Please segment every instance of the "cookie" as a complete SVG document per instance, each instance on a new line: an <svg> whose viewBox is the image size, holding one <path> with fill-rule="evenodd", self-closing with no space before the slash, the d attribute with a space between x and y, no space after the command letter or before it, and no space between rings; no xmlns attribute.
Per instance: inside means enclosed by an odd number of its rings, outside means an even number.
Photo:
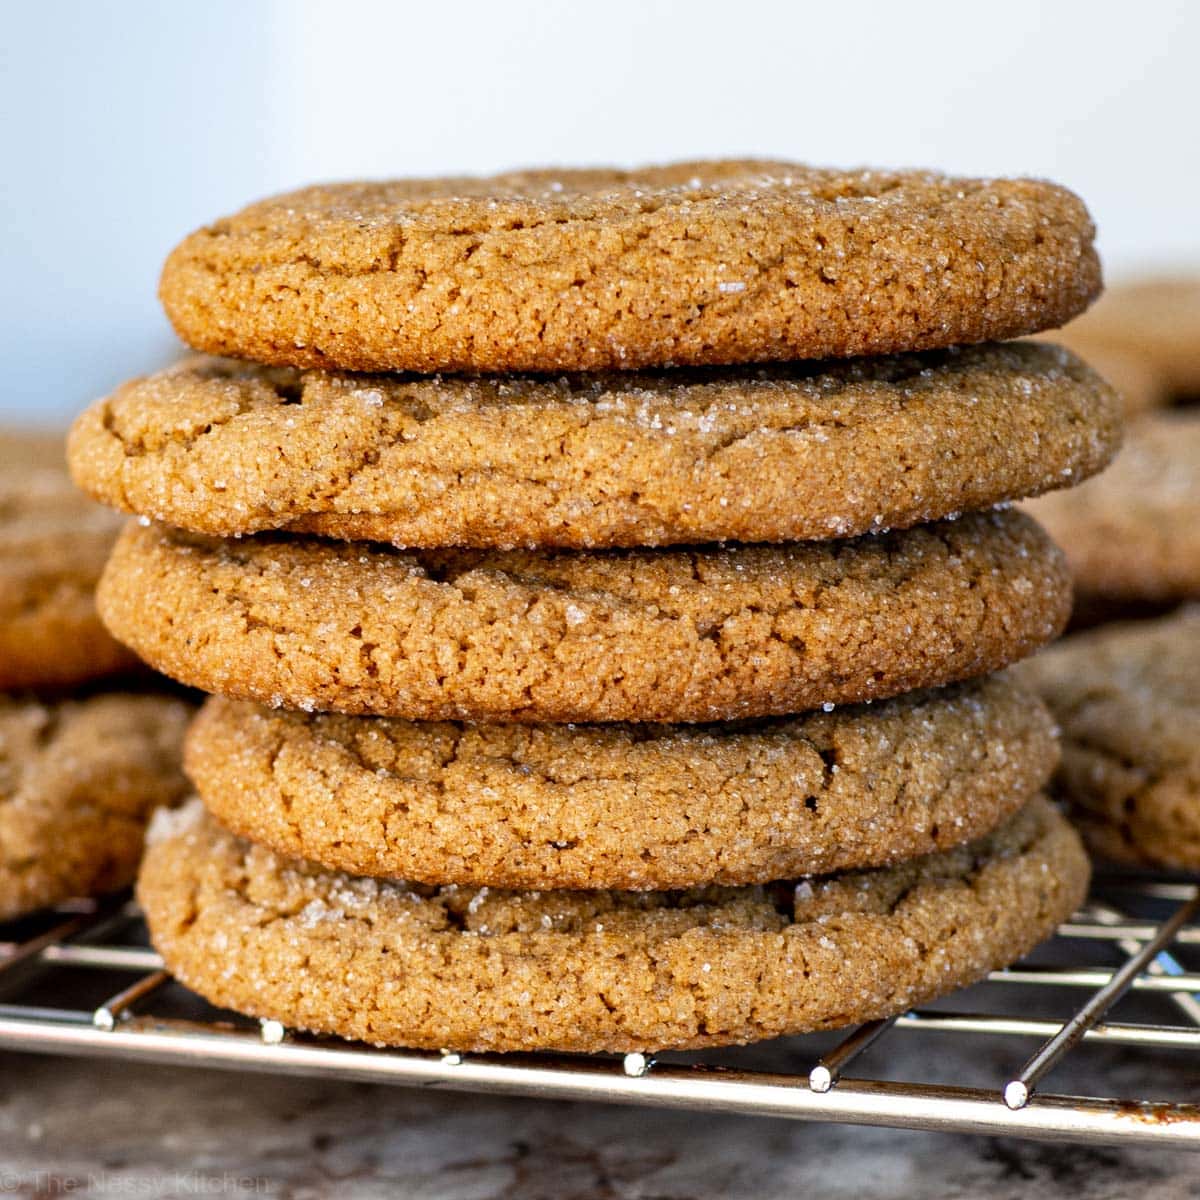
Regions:
<svg viewBox="0 0 1200 1200"><path fill-rule="evenodd" d="M228 535L282 528L411 547L638 546L719 541L780 541L850 536L885 527L905 527L1076 482L1104 466L1119 445L1120 403L1100 380L1067 353L1024 343L834 364L576 377L435 378L369 377L298 371L200 359L128 385L81 416L71 436L71 460L78 483L105 503L197 532Z"/></svg>
<svg viewBox="0 0 1200 1200"><path fill-rule="evenodd" d="M1093 341L1085 336L1073 334L1073 326L1036 339L1040 342L1065 347L1079 357L1115 390L1122 400L1124 411L1131 416L1168 405L1171 400L1171 391L1167 378L1149 359L1130 350L1115 349L1105 343Z"/></svg>
<svg viewBox="0 0 1200 1200"><path fill-rule="evenodd" d="M96 612L93 593L121 521L83 496L72 485L62 460L62 438L44 434L0 433L0 689L65 686L130 669L137 661L105 631Z"/></svg>
<svg viewBox="0 0 1200 1200"><path fill-rule="evenodd" d="M1168 393L1181 398L1200 398L1200 276L1176 276L1129 281L1109 288L1094 309L1062 331L1064 343L1080 350L1086 358L1089 348L1128 355L1146 363L1161 377Z"/></svg>
<svg viewBox="0 0 1200 1200"><path fill-rule="evenodd" d="M181 766L181 745L190 710L183 701L162 696L110 693L75 701L47 703L0 696L0 919L6 919L76 896L99 895L132 883L141 854L145 823L156 806L177 804L189 791Z"/></svg>
<svg viewBox="0 0 1200 1200"><path fill-rule="evenodd" d="M1063 756L1056 782L1096 851L1109 860L1191 869L1200 868L1200 690L1200 608L1193 607L1163 619L1116 625L1069 638L1019 667L1024 679L1042 693L1062 726Z"/></svg>
<svg viewBox="0 0 1200 1200"><path fill-rule="evenodd" d="M1109 470L1076 490L1041 497L1028 507L1066 552L1081 599L1088 604L1097 601L1166 603L1200 595L1200 413L1181 411L1146 415L1128 426L1125 446Z"/></svg>
<svg viewBox="0 0 1200 1200"><path fill-rule="evenodd" d="M829 170L778 161L688 162L633 170L595 169L521 172L488 178L452 178L315 186L257 203L186 238L166 260L159 295L181 338L198 349L273 364L358 370L450 371L595 370L873 355L1011 338L1064 324L1097 296L1101 285L1091 217L1073 193L1043 181L964 179L917 171Z"/></svg>
<svg viewBox="0 0 1200 1200"><path fill-rule="evenodd" d="M220 698L210 699L188 734L186 768L210 811L230 830L281 853L358 874L490 887L665 889L709 884L741 884L883 864L948 848L985 834L1043 787L1058 758L1053 724L1037 699L1000 676L981 681L808 716L756 723L685 726L465 725L288 712Z"/></svg>
<svg viewBox="0 0 1200 1200"><path fill-rule="evenodd" d="M992 671L1032 651L1059 631L1070 606L1069 580L1060 553L1029 518L1009 510L843 542L634 551L400 551L393 548L269 535L223 541L132 521L117 543L97 595L108 628L158 670L202 690L292 708L425 719L540 721L704 721L792 713L822 705L873 699Z"/></svg>
<svg viewBox="0 0 1200 1200"><path fill-rule="evenodd" d="M137 889L153 942L176 978L214 1003L295 1027L383 1044L461 1050L641 1051L729 1044L829 1028L892 1015L972 982L1028 952L1077 906L1085 894L1089 865L1076 833L1039 797L989 836L967 846L877 870L769 885L667 892L514 892L419 885L346 875L284 858L228 833L196 808L153 829Z"/></svg>

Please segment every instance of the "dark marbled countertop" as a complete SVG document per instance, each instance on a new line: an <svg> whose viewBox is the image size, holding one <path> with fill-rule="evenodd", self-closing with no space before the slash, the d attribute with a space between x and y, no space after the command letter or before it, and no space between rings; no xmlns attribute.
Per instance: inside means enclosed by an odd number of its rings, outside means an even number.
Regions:
<svg viewBox="0 0 1200 1200"><path fill-rule="evenodd" d="M702 1200L737 1197L771 1200L808 1196L881 1200L886 1198L1070 1196L1076 1200L1181 1200L1200 1197L1200 1153L1075 1146L600 1105L457 1094L294 1078L3 1053L0 1064L0 1197L248 1195L310 1200L323 1197L526 1198L553 1200ZM1149 1065L1165 1092L1198 1091L1196 1063L1161 1055L1145 1060L1105 1050L1100 1063L1070 1062L1054 1077L1055 1091L1112 1090L1129 1096ZM1013 1046L957 1048L941 1040L938 1066L996 1080L1012 1065ZM915 1045L898 1054L929 1054Z"/></svg>

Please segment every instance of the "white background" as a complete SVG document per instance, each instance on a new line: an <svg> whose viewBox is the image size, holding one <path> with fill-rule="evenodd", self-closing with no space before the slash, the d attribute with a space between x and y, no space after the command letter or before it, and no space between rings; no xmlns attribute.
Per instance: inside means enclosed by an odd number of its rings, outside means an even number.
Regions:
<svg viewBox="0 0 1200 1200"><path fill-rule="evenodd" d="M1110 275L1152 267L1200 265L1200 3L1007 0L989 5L955 2L793 3L629 0L403 4L364 0L213 0L192 4L143 0L5 0L0 88L3 189L0 418L58 422L126 376L154 367L175 351L154 296L158 268L169 247L190 229L265 193L324 178L493 170L516 165L651 161L687 156L762 154L836 165L922 165L969 173L1046 175L1078 189L1096 215Z"/></svg>

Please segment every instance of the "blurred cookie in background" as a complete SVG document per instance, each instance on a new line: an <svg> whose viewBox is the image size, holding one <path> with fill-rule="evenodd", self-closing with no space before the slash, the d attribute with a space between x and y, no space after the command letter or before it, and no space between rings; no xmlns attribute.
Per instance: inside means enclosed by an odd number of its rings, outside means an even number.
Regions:
<svg viewBox="0 0 1200 1200"><path fill-rule="evenodd" d="M1200 401L1200 273L1192 276L1148 277L1110 286L1091 309L1048 338L1077 352L1125 397L1130 414L1168 404Z"/></svg>
<svg viewBox="0 0 1200 1200"><path fill-rule="evenodd" d="M181 744L192 706L182 699L162 694L100 693L79 699L45 700L0 695L0 921L75 897L99 895L130 885L141 857L145 826L155 808L179 804L189 789L181 767Z"/></svg>
<svg viewBox="0 0 1200 1200"><path fill-rule="evenodd" d="M1076 489L1058 492L1029 502L1026 506L1065 551L1076 584L1076 625L1127 612L1131 615L1168 608L1182 601L1200 597L1200 412L1175 411L1147 414L1129 424L1125 445L1112 466L1102 475Z"/></svg>
<svg viewBox="0 0 1200 1200"><path fill-rule="evenodd" d="M1134 416L1146 411L1163 407L1171 403L1171 392L1166 376L1150 359L1139 353L1126 349L1120 349L1101 341L1094 342L1082 334L1075 334L1073 325L1037 339L1065 346L1078 355L1121 396L1127 416Z"/></svg>
<svg viewBox="0 0 1200 1200"><path fill-rule="evenodd" d="M95 608L93 593L121 520L77 491L66 472L61 434L0 431L0 689L67 686L134 669L138 661L104 631Z"/></svg>
<svg viewBox="0 0 1200 1200"><path fill-rule="evenodd" d="M1019 678L1040 693L1061 725L1064 751L1054 786L1068 802L1092 850L1111 861L1200 869L1200 695L1195 684L1200 671L1200 606L1191 606L1160 620L1118 624L1067 639L1014 669Z"/></svg>
<svg viewBox="0 0 1200 1200"><path fill-rule="evenodd" d="M181 765L181 743L192 705L175 695L105 691L114 675L139 673L138 687L150 679L134 656L107 634L97 616L93 592L120 521L74 489L66 472L62 433L0 430L0 724L0 921L73 898L102 894L129 885L138 867L146 821L158 805L179 803L188 789Z"/></svg>

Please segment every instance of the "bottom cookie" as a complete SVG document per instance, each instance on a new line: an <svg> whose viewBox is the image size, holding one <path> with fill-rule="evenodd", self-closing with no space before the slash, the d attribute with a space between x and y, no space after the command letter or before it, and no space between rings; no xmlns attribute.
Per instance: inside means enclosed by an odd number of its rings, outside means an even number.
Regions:
<svg viewBox="0 0 1200 1200"><path fill-rule="evenodd" d="M55 703L0 697L0 919L7 919L72 897L104 894L132 883L141 854L146 821L154 807L178 803L188 792L181 764L181 742L191 709L184 701L165 696L110 693Z"/></svg>
<svg viewBox="0 0 1200 1200"><path fill-rule="evenodd" d="M1073 816L1097 854L1111 861L1192 869L1200 868L1200 694L1195 683L1200 673L1200 607L1194 606L1162 619L1109 626L1069 638L1016 668L1023 678L1041 693L1062 727L1063 754L1055 785L1073 808Z"/></svg>
<svg viewBox="0 0 1200 1200"><path fill-rule="evenodd" d="M178 979L214 1003L299 1028L387 1045L483 1051L555 1050L620 1052L732 1044L841 1026L898 1013L972 982L1029 951L1078 905L1085 893L1090 868L1077 834L1045 800L1037 798L993 833L967 846L882 869L770 885L671 892L503 892L484 888L426 887L337 873L283 858L225 832L197 804L155 820L137 888L154 944Z"/></svg>

